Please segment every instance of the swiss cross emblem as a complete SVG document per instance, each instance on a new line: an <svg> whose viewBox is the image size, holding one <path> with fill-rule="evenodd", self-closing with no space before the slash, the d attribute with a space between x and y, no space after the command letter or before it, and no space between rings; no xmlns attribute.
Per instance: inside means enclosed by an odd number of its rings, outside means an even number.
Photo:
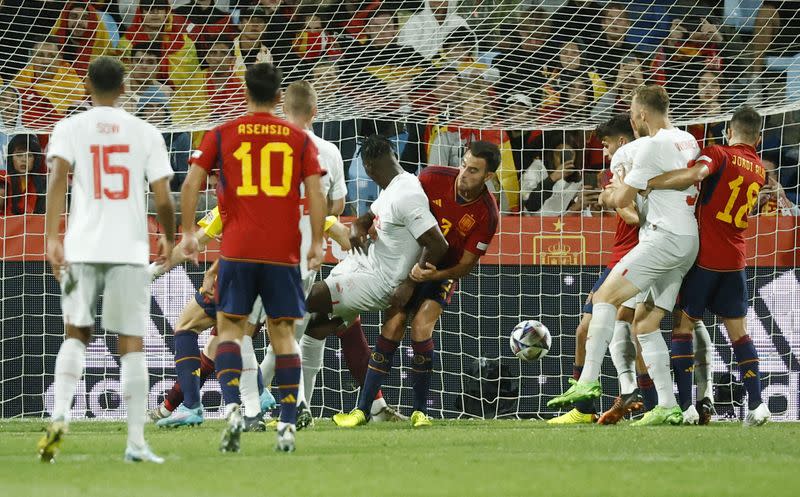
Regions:
<svg viewBox="0 0 800 497"><path fill-rule="evenodd" d="M471 214L466 214L458 221L458 227L459 231L465 233L471 230L474 226L476 222L475 218Z"/></svg>

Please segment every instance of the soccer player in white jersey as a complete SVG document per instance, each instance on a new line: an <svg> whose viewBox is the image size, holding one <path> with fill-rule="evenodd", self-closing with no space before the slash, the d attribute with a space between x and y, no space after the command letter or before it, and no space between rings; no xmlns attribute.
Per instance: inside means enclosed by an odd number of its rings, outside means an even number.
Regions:
<svg viewBox="0 0 800 497"><path fill-rule="evenodd" d="M88 66L87 89L93 100L93 109L61 121L56 125L50 139L47 158L51 170L47 198L46 229L47 258L62 289L61 305L66 329L66 339L60 348L55 365L55 402L50 425L38 445L39 458L45 462L52 461L66 432L75 388L83 372L86 346L91 342L98 296L104 293L102 325L105 329L118 333L122 389L128 416L128 437L124 461L162 463L163 459L152 452L143 438L149 384L143 342L150 309L149 244L144 184L148 183L155 196L158 218L164 230L159 242L161 256L168 260L174 244L175 218L168 182L173 174L164 140L156 128L115 106L116 100L124 91L124 68L119 60L101 56ZM73 175L71 200L66 235L62 245L59 233L70 171Z"/></svg>
<svg viewBox="0 0 800 497"><path fill-rule="evenodd" d="M699 247L694 207L698 191L693 185L684 190L658 191L648 196L645 222L640 231L639 244L624 257L593 296L593 316L588 331L585 366L580 379L564 395L552 400L572 402L600 396L599 374L602 361L613 335L617 308L628 299L642 292L642 302L637 305L632 329L640 343L642 355L658 394L658 404L635 425L678 424L683 421L682 412L674 397L669 352L659 328L665 313L673 311L683 278L693 264ZM634 128L646 125L650 137L638 150L631 170L621 182L611 186L603 192L601 203L610 208L629 205L641 193L647 191L647 181L662 173L683 168L699 154L699 148L693 136L672 126L668 118L669 99L665 90L656 84L636 89L631 106L631 116Z"/></svg>
<svg viewBox="0 0 800 497"><path fill-rule="evenodd" d="M368 212L353 222L351 240L353 252L336 266L326 280L314 284L307 300L307 311L312 314L304 339L323 341L328 336L351 326L361 312L383 310L393 305L402 306L408 301L414 291L414 283L409 277L410 269L417 263L424 268L428 262L434 265L446 254L448 245L429 209L427 197L419 181L415 176L403 171L390 141L381 135L371 135L362 145L361 152L366 172L382 190ZM343 349L355 380L363 385L371 351L361 332L358 339L350 341L350 351ZM374 242L366 248L371 229L375 231Z"/></svg>
<svg viewBox="0 0 800 497"><path fill-rule="evenodd" d="M283 109L288 121L307 131L318 149L320 166L328 172L320 179L323 196L328 199L328 215L339 216L344 211L346 191L343 160L338 148L333 144L315 135L311 127L317 112L317 98L316 93L308 81L298 81L290 84L286 89L283 102ZM311 392L305 393L303 378L301 380L298 398L298 408L297 429L303 429L314 422L305 395L311 396ZM264 378L264 383L268 389L275 374L275 354L270 343L260 367ZM300 221L301 241L301 254L307 254L311 241L311 226L306 206L304 204ZM309 270L306 264L301 264L301 276L305 295L307 298L318 272ZM308 313L302 322L296 329L296 337L299 343L303 336L309 317ZM326 220L326 230L333 226L332 220ZM303 348L301 348L301 358L303 355Z"/></svg>

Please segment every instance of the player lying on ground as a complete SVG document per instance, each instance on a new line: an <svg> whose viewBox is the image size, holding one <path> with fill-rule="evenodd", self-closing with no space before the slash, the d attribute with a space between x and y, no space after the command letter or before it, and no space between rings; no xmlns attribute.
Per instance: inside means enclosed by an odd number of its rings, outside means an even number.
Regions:
<svg viewBox="0 0 800 497"><path fill-rule="evenodd" d="M67 336L57 355L54 374L55 402L51 422L38 445L40 461L53 461L67 429L75 388L83 373L86 346L91 342L98 296L104 293L102 325L105 329L119 334L120 367L123 396L127 406L128 436L124 459L130 462L145 461L159 463L165 461L150 450L144 438L149 378L143 344L150 309L149 242L144 184L148 183L154 194L158 220L164 229L160 241L160 254L167 264L174 244L175 216L168 183L173 173L163 138L156 128L116 106L117 99L124 91L124 67L118 59L100 56L89 64L86 86L94 107L87 111L61 121L56 125L50 138L47 156L51 171L47 193L46 231L46 253L62 292L61 305ZM66 234L63 244L58 231L64 211L70 170L73 174L71 200Z"/></svg>
<svg viewBox="0 0 800 497"><path fill-rule="evenodd" d="M694 215L694 204L698 191L692 186L684 190L659 190L648 195L646 221L639 233L639 242L615 267L593 297L593 316L588 331L585 366L580 379L564 394L550 401L548 405L563 405L600 395L599 375L601 363L613 335L617 308L629 298L642 294L634 315L633 331L642 349L642 354L658 394L658 405L633 425L680 424L684 418L673 394L669 352L660 330L660 323L666 312L672 312L684 276L694 262L698 250L697 225ZM673 127L668 119L669 99L664 89L656 84L636 89L631 106L631 115L634 127L648 126L649 137L636 153L632 169L621 184L608 187L601 196L602 205L612 208L630 205L639 193L646 190L648 180L664 172L685 168L688 162L698 156L699 148L692 135ZM620 392L623 397L633 392Z"/></svg>
<svg viewBox="0 0 800 497"><path fill-rule="evenodd" d="M218 197L224 228L217 280L217 327L219 338L215 363L225 406L226 423L219 449L224 452L237 452L240 447L240 436L244 427L239 386L243 366L240 344L244 322L252 309L256 298L260 296L268 318L268 333L276 354L276 372L281 410L276 449L282 451L294 451L295 443L298 386L300 381L301 365L294 334L295 322L306 314L298 265L301 261L299 222L302 202L300 184L304 184L311 223L312 239L306 259L309 269L317 270L322 258L323 228L326 207L320 184L320 175L324 173L319 164L316 146L305 131L273 115L281 96L281 72L270 64L260 63L248 67L245 77L248 114L213 129L206 134L199 149L191 158L191 167L183 186L181 202L184 234L181 245L187 256L196 259L198 251L193 222L188 214L196 210L198 192L214 167L221 167Z"/></svg>
<svg viewBox="0 0 800 497"><path fill-rule="evenodd" d="M489 246L496 232L499 214L495 198L486 187L486 183L493 180L500 161L500 149L490 142L476 141L469 145L460 169L449 167L429 166L420 173L419 180L428 200L429 207L448 243L448 250L438 266L429 262L426 266L414 265L410 277L416 284L413 295L407 305L394 305L386 311L384 323L370 359L365 382L360 392L357 407L349 413L336 414L332 420L340 427L354 427L368 423L370 405L384 379L390 372L394 355L405 334L407 322L411 320L412 359L413 411L410 421L413 427L430 426L431 421L427 414L427 404L434 361L433 330L444 308L449 303L454 287L454 281L470 273Z"/></svg>
<svg viewBox="0 0 800 497"><path fill-rule="evenodd" d="M673 347L673 356L692 358L693 352L691 331L707 309L721 319L727 331L740 371L741 380L748 394L748 413L744 422L745 426L760 425L767 422L771 414L767 406L762 400L757 351L747 332L746 317L748 306L745 231L748 225L748 216L758 200L759 191L765 182L765 170L755 149L760 141L762 118L753 108L745 106L734 113L726 131L727 145L714 145L704 148L690 168L671 172L650 179L647 186L651 189L669 189L680 190L701 182L697 210L699 228L700 248L697 261L686 276L681 289L680 307L683 311L676 322L673 336L682 338L678 343L684 349L676 351ZM704 382L698 382L698 406L701 416L701 424L707 424L714 410L710 373ZM691 381L683 382L678 381L679 398L691 403ZM680 366L688 369L691 365L690 359Z"/></svg>
<svg viewBox="0 0 800 497"><path fill-rule="evenodd" d="M428 262L436 265L447 252L448 245L428 207L428 201L417 177L403 171L390 141L381 135L372 135L362 144L361 153L367 174L381 188L381 192L368 213L361 216L353 223L351 242L354 251L336 266L325 281L315 283L307 300L308 311L313 313L306 332L307 340L316 340L322 348L326 337L345 329L351 356L348 362L356 380L363 386L370 354L369 347L359 325L357 329L352 327L361 312L382 310L392 307L401 308L410 300L415 284L408 276L415 262L424 268ZM321 365L321 353L317 358L306 356L308 367L316 367L315 375ZM368 234L372 228L376 233L375 241L367 248ZM367 399L364 404L369 405L373 399Z"/></svg>

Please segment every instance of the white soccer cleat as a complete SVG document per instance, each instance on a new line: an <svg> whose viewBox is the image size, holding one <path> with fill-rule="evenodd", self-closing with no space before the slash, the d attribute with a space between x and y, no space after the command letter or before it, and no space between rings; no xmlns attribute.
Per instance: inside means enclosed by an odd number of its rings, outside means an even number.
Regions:
<svg viewBox="0 0 800 497"><path fill-rule="evenodd" d="M240 405L236 404L232 404L225 408L229 411L227 417L227 423L222 435L219 448L220 452L240 452L240 442L241 434L245 427L244 418L243 418Z"/></svg>
<svg viewBox="0 0 800 497"><path fill-rule="evenodd" d="M171 411L168 410L163 402L160 405L153 409L149 410L147 414L150 421L155 423L162 419L167 418L171 415Z"/></svg>
<svg viewBox="0 0 800 497"><path fill-rule="evenodd" d="M295 442L296 426L291 424L279 422L277 428L277 440L275 450L279 452L295 452Z"/></svg>
<svg viewBox="0 0 800 497"><path fill-rule="evenodd" d="M164 464L165 459L153 453L146 443L141 446L128 445L125 451L124 457L124 461L128 463L139 462L149 462L157 464Z"/></svg>
<svg viewBox="0 0 800 497"><path fill-rule="evenodd" d="M699 414L694 405L690 405L683 413L683 425L698 425L700 420Z"/></svg>
<svg viewBox="0 0 800 497"><path fill-rule="evenodd" d="M409 418L398 412L398 411L387 405L385 405L380 409L376 411L371 413L370 420L375 423L386 422L407 422Z"/></svg>
<svg viewBox="0 0 800 497"><path fill-rule="evenodd" d="M766 404L762 402L757 408L753 410L749 410L746 416L744 421L743 426L747 427L756 426L760 426L768 422L771 416L771 413Z"/></svg>

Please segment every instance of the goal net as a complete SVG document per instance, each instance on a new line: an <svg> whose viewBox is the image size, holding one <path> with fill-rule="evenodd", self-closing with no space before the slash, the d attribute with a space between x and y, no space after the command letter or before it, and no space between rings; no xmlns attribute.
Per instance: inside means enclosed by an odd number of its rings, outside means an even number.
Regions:
<svg viewBox="0 0 800 497"><path fill-rule="evenodd" d="M502 162L494 188L502 213L494 243L470 276L463 278L436 328L437 357L430 402L433 417L551 417L546 401L565 390L575 362L575 334L584 301L610 255L617 219L597 206L597 194L609 179L608 164L593 128L614 114L628 109L632 90L643 84L663 84L670 94L672 122L689 130L702 145L723 142L726 118L741 104L754 105L765 117L760 150L770 177L748 222L748 327L760 356L765 399L778 419L797 420L800 416L800 287L798 267L798 154L800 144L800 1L631 0L626 2L469 0L382 1L218 0L135 0L19 2L0 2L0 166L0 229L2 253L0 319L0 417L45 417L51 408L54 360L63 338L58 286L44 257L45 166L42 154L54 122L88 107L84 82L89 61L103 54L121 57L128 71L121 106L157 126L163 132L176 174L171 187L177 192L187 170L188 157L206 130L245 112L243 73L248 64L270 62L282 69L285 81L311 80L320 98L314 132L340 147L348 184L346 215L362 214L379 193L364 172L358 153L362 138L377 132L391 138L405 170L414 173L431 164L459 167L466 143L481 139L495 142L502 149ZM151 380L151 408L174 382L173 331L182 309L200 285L204 266L219 255L212 244L200 266L178 266L152 283L151 318L145 341ZM118 418L122 416L116 339L98 325L74 408L75 417ZM337 340L331 338L311 402L315 414L327 415L354 407L358 386L343 364ZM714 341L714 381L719 417L741 416L743 391L724 327L711 315L704 316ZM538 362L521 362L512 355L507 340L516 322L540 319L554 336L551 351ZM383 391L389 403L410 410L410 344L405 342ZM607 408L618 390L612 364L603 364L601 409ZM214 379L204 386L203 402L211 418L218 412L220 396ZM383 314L363 315L368 341L374 345ZM346 254L332 244L322 276ZM215 206L213 190L208 191L201 209ZM260 360L266 344L262 334L255 342Z"/></svg>

